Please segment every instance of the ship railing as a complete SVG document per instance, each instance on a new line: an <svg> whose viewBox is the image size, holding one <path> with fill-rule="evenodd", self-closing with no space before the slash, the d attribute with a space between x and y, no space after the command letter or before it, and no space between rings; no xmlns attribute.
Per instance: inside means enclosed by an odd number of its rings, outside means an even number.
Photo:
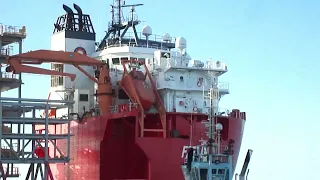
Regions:
<svg viewBox="0 0 320 180"><path fill-rule="evenodd" d="M231 113L231 110L224 108L220 108L218 109L219 115L220 116L224 116L228 117Z"/></svg>
<svg viewBox="0 0 320 180"><path fill-rule="evenodd" d="M120 23L118 18L115 18L113 22L112 21L108 23L108 28L111 29L113 24L119 24L119 23L123 24L133 21L131 20L135 21L139 21L140 22L137 14L134 14L132 18L131 14L130 16L126 16L125 18L121 18L121 22Z"/></svg>
<svg viewBox="0 0 320 180"><path fill-rule="evenodd" d="M128 112L132 112L131 111L138 108L138 104L136 103L129 103L125 104L120 104L113 106L111 106L111 112L114 113Z"/></svg>
<svg viewBox="0 0 320 180"><path fill-rule="evenodd" d="M204 66L204 68L209 69L216 69L227 70L227 65L223 62L219 61L209 60L208 62L207 60Z"/></svg>
<svg viewBox="0 0 320 180"><path fill-rule="evenodd" d="M227 82L219 82L218 85L218 89L225 90L229 90L229 83Z"/></svg>
<svg viewBox="0 0 320 180"><path fill-rule="evenodd" d="M16 26L6 25L0 24L0 35L16 35L24 37L28 34L26 34L26 30L25 26L20 27Z"/></svg>
<svg viewBox="0 0 320 180"><path fill-rule="evenodd" d="M169 38L169 40L168 41L164 41L164 36L160 35L153 34L149 36L148 35L148 40L151 41L161 42L166 43L170 43L175 42L176 38ZM134 33L132 32L128 32L124 37L124 39L134 39ZM146 36L141 33L143 32L138 32L137 34L139 39L146 40L147 40Z"/></svg>
<svg viewBox="0 0 320 180"><path fill-rule="evenodd" d="M106 49L114 47L141 47L146 48L161 49L166 49L165 47L161 47L150 45L149 44L147 48L147 45L136 45L136 43L132 42L131 43L125 44L114 44L110 45L108 44L102 49Z"/></svg>
<svg viewBox="0 0 320 180"><path fill-rule="evenodd" d="M230 162L229 157L230 157L229 155L215 154L213 155L210 155L211 156L212 156L212 163L226 163ZM199 162L208 162L209 159L208 158L209 155L201 155L200 156L196 156L194 160L194 161Z"/></svg>
<svg viewBox="0 0 320 180"><path fill-rule="evenodd" d="M17 153L13 152L17 150L17 143L12 143L12 147L6 146L1 146L1 148L2 154L3 154L9 157L12 157Z"/></svg>
<svg viewBox="0 0 320 180"><path fill-rule="evenodd" d="M18 79L16 77L17 75L12 73L4 72L0 72L1 76L1 78L10 79Z"/></svg>
<svg viewBox="0 0 320 180"><path fill-rule="evenodd" d="M156 88L161 89L165 88L178 89L182 89L187 90L185 89L196 90L201 90L202 92L203 88L208 91L211 86L211 84L207 82L203 83L203 85L199 87L198 87L196 82L194 83L194 87L190 87L178 85L175 81L170 80L166 81L157 81L156 84ZM218 87L220 91L229 91L229 83L227 82L218 82Z"/></svg>
<svg viewBox="0 0 320 180"><path fill-rule="evenodd" d="M20 176L21 175L19 171L19 167L15 166L11 167L9 169L5 167L4 170L4 172L9 172L10 174L8 175L18 176L19 175ZM0 174L1 176L1 171Z"/></svg>
<svg viewBox="0 0 320 180"><path fill-rule="evenodd" d="M203 67L198 67L194 66L194 68L210 70L214 70L227 71L227 65L224 63L220 61L216 61L210 60L204 63ZM189 61L188 61L185 59L181 59L181 57L178 57L174 58L167 58L166 68L177 68L182 67L184 68L189 67ZM188 62L185 62L186 61Z"/></svg>
<svg viewBox="0 0 320 180"><path fill-rule="evenodd" d="M227 155L212 155L212 163L229 163L229 157L231 156Z"/></svg>
<svg viewBox="0 0 320 180"><path fill-rule="evenodd" d="M0 54L0 55L5 56L9 56L13 54L13 46L9 46L5 48L2 48Z"/></svg>

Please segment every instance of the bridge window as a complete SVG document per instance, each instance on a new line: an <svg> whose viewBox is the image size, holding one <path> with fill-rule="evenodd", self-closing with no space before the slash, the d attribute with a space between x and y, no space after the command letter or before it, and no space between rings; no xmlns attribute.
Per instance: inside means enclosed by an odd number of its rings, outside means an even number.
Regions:
<svg viewBox="0 0 320 180"><path fill-rule="evenodd" d="M120 59L118 58L112 58L112 64L115 65L120 65Z"/></svg>
<svg viewBox="0 0 320 180"><path fill-rule="evenodd" d="M145 63L145 58L138 58L138 61L142 63Z"/></svg>
<svg viewBox="0 0 320 180"><path fill-rule="evenodd" d="M172 55L168 52L161 52L161 57L164 58L170 58L171 56Z"/></svg>
<svg viewBox="0 0 320 180"><path fill-rule="evenodd" d="M79 101L83 101L87 102L88 100L88 94L80 94L79 97Z"/></svg>
<svg viewBox="0 0 320 180"><path fill-rule="evenodd" d="M135 61L139 58L134 57L130 57L130 60L133 60Z"/></svg>

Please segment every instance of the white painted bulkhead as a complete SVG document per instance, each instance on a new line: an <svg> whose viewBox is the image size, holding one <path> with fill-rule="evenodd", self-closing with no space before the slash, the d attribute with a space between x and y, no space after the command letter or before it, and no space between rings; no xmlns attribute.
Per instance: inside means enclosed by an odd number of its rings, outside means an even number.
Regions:
<svg viewBox="0 0 320 180"><path fill-rule="evenodd" d="M131 59L133 58L142 59L145 63L155 81L156 86L164 102L167 112L183 112L208 113L210 103L207 97L208 92L215 77L218 82L218 77L225 72L227 72L227 68L225 64L219 61L214 61L210 60L206 62L193 59L182 50L174 51L161 50L152 48L124 46L116 47L110 47L101 51L95 52L95 41L64 38L64 32L60 32L52 36L52 50L60 50L72 52L78 47L84 48L88 55L102 61L109 62L111 81L115 89L117 82L121 80L123 73L123 67L119 60L125 58ZM56 92L57 90L70 89L74 86L75 89L74 96L75 103L73 112L81 114L95 106L95 99L94 95L97 85L81 72L77 69L70 65L64 65L64 71L70 73L76 74L76 80L72 83L69 78L64 78L63 85L51 89L51 99L57 99L66 98L63 92ZM223 95L229 93L228 83L218 83L219 93L219 98ZM91 67L83 67L86 71L93 75L95 70ZM88 95L88 101L80 101L80 96L83 97L84 93ZM127 103L127 101L115 99L116 104ZM64 110L60 111L57 116L68 114ZM218 99L215 104L218 108ZM141 70L144 71L143 67Z"/></svg>
<svg viewBox="0 0 320 180"><path fill-rule="evenodd" d="M76 75L76 79L73 83L69 77L63 77L63 85L59 85L55 87L50 88L51 95L50 99L65 99L70 98L66 96L64 91L67 89L72 90L70 89L74 88L74 95L73 93L75 103L73 108L73 112L76 113L87 111L94 106L94 85L95 83L91 80L84 74L72 65L63 64L63 71ZM51 41L51 50L60 51L74 52L76 48L81 47L85 50L87 54L92 54L95 50L95 41L79 39L65 38L65 32L63 31L52 35ZM93 75L94 73L94 68L89 66L80 66L89 73ZM57 111L57 116L60 116L68 114L65 108Z"/></svg>

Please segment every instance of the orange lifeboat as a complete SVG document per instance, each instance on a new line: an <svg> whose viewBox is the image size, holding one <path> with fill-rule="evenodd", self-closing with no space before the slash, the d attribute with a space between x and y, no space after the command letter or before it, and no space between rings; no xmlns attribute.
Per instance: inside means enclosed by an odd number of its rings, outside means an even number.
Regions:
<svg viewBox="0 0 320 180"><path fill-rule="evenodd" d="M152 107L155 102L155 96L153 92L152 87L147 85L147 84L145 81L145 75L140 71L132 71L128 74L130 75L125 76L122 81L128 94L131 96L135 93L133 92L136 91L137 93L137 95L145 111L148 111ZM134 89L131 88L130 85L132 83ZM129 81L133 81L131 83L129 82Z"/></svg>

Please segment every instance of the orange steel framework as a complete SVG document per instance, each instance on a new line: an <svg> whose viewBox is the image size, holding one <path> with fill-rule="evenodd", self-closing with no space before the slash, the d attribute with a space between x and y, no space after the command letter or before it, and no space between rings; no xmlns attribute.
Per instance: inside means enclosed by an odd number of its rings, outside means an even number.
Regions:
<svg viewBox="0 0 320 180"><path fill-rule="evenodd" d="M54 51L46 50L39 50L26 53L10 56L8 61L10 65L6 70L7 72L20 73L30 73L50 75L65 76L70 77L73 82L77 75L68 73L45 69L24 65L22 64L32 64L53 63L71 64L82 72L92 80L98 84L97 94L101 115L106 115L110 114L111 101L112 87L110 80L108 65L88 56L73 52ZM145 63L135 60L121 60L124 70L122 81L120 82L121 86L132 101L138 103L140 110L139 116L140 132L140 136L143 137L145 132L162 132L162 137L167 138L166 115L166 111L161 98L156 88L155 82L152 79L151 75L146 66ZM144 125L145 115L143 105L137 92L134 84L133 77L130 75L126 65L133 67L139 65L143 65L145 70L144 78L144 82L147 82L147 76L150 82L152 91L155 97L155 101L153 104L159 113L160 115L161 129L147 129ZM99 76L98 80L96 79L83 69L79 65L94 66L98 67L99 72ZM124 78L128 78L129 87L125 84ZM132 93L128 92L129 88ZM136 71L134 67L132 71Z"/></svg>
<svg viewBox="0 0 320 180"><path fill-rule="evenodd" d="M0 138L10 146L7 149L1 148L0 155L0 177L6 180L7 174L2 164L5 163L12 163L16 164L23 163L29 163L30 165L26 179L33 179L38 176L39 171L42 178L54 180L49 165L51 163L65 163L69 162L70 146L70 119L49 119L49 109L70 108L72 105L68 102L53 100L49 100L50 96L46 100L32 99L25 99L17 98L15 99L1 98L0 107L0 123L23 124L23 131L25 128L25 124L31 124L33 129L31 134L26 134L24 131L23 134L3 133L0 127ZM7 61L9 65L6 69L7 72L12 72L13 74L26 73L63 76L70 77L73 82L77 78L75 74L66 73L29 66L24 64L39 65L43 63L52 63L71 64L85 74L93 81L98 83L98 94L100 91L99 102L104 110L109 108L111 102L109 98L111 92L112 92L108 69L107 65L97 60L78 53L72 53L60 51L38 50L7 57ZM21 109L28 108L33 109L33 116L30 118L8 118L2 117L2 109L5 105L7 107L10 106L21 106ZM49 125L63 124L67 123L68 134L61 134L49 133ZM81 65L92 66L97 66L99 69L99 76L98 80L92 76L82 68L80 67ZM56 139L67 139L67 149L63 152L68 152L63 155L56 145ZM18 149L11 146L6 139L15 140L23 142L23 147ZM60 153L60 158L56 157L56 151L54 157L49 157L49 142L53 145L54 149ZM44 109L44 113L45 117L36 118L35 113L36 108L37 110ZM29 143L32 144L32 151L28 152L24 149ZM43 129L37 130L36 131L35 126L44 125ZM100 112L103 113L108 114L108 110ZM44 164L44 174L43 172L41 164ZM42 146L43 142L45 147Z"/></svg>
<svg viewBox="0 0 320 180"><path fill-rule="evenodd" d="M163 139L167 137L166 113L166 111L164 105L160 96L157 90L156 85L152 78L150 73L144 62L143 62L136 60L121 60L124 70L123 76L121 82L120 81L121 86L128 96L129 96L130 100L138 104L139 108L138 123L139 121L140 129L140 137L144 137L144 132L162 132ZM155 97L155 100L153 104L157 110L160 116L160 119L162 128L160 129L149 129L145 128L145 112L142 101L140 100L141 98L138 93L134 83L133 76L128 73L130 73L126 65L128 65L128 67L133 67L131 71L135 71L137 66L143 66L145 70L145 74L142 80L144 84L149 79L151 86L152 91ZM130 78L129 79L128 81L123 80L126 78ZM131 94L129 91L130 88Z"/></svg>
<svg viewBox="0 0 320 180"><path fill-rule="evenodd" d="M98 84L98 89L96 94L98 98L98 103L100 108L101 116L110 115L110 108L112 105L112 87L109 72L109 68L108 64L81 54L73 52L54 51L46 50L38 50L12 56L8 58L9 65L6 69L7 72L11 72L15 74L20 73L28 73L70 77L73 82L77 76L71 73L61 72L26 65L26 64L33 65L40 65L43 63L55 63L68 64L72 65L78 69L94 82ZM162 134L163 138L167 138L166 111L160 95L157 90L155 82L152 79L152 77L146 66L143 62L132 60L120 60L124 68L124 73L120 83L121 87L127 94L133 103L138 103L138 117L139 125L137 127L140 131L140 137L144 137L144 132L153 132ZM145 111L147 111L145 103L152 105L149 108L153 105L160 115L160 125L156 127L148 128L145 126L146 116ZM146 97L141 96L137 90L135 82L139 82L145 91L152 94L153 101L149 101L142 99ZM142 79L137 79L130 73L135 71L137 66L144 66L145 72ZM79 66L92 66L97 67L97 78L91 75ZM48 123L53 122L49 117L50 114L48 110L52 108L45 104L46 110L44 114L46 118L44 118ZM44 163L47 168L45 178L52 178L49 167L49 163L54 161L45 161ZM150 81L151 87L145 87L148 80ZM44 156L47 157L48 149L45 148ZM48 134L46 125L45 130L45 137ZM30 167L30 172L34 165L33 163ZM131 70L128 70L127 66L128 64ZM49 98L44 102L50 102ZM124 81L127 77L127 83ZM48 142L45 147L48 147ZM67 145L70 149L70 144ZM29 173L28 176L32 176ZM52 142L56 140L55 138Z"/></svg>
<svg viewBox="0 0 320 180"><path fill-rule="evenodd" d="M21 73L28 73L50 75L61 76L65 76L70 77L73 82L77 76L74 74L45 69L24 65L22 64L27 64L40 65L43 63L54 63L69 64L75 67L87 76L91 80L98 84L98 88L97 93L99 106L101 110L101 115L108 115L110 112L109 107L111 107L112 97L112 86L110 80L109 73L109 69L107 64L93 58L78 53L72 52L55 51L47 50L38 50L12 56L9 57L8 62L11 65L6 68L6 72L13 72L14 74ZM99 74L98 79L97 79L91 75L80 66L90 66L97 67Z"/></svg>

